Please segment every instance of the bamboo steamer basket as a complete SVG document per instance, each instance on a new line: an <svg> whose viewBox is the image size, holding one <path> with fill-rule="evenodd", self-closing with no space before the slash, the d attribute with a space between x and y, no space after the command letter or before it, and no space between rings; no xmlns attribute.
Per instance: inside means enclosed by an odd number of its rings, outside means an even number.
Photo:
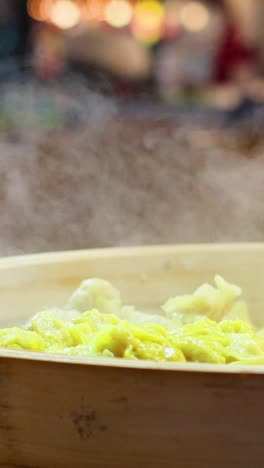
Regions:
<svg viewBox="0 0 264 468"><path fill-rule="evenodd" d="M43 468L91 467L132 468L140 467L165 468L262 468L264 459L263 428L264 367L235 367L210 365L155 363L100 359L84 359L5 350L0 350L0 467ZM252 245L178 246L129 248L48 254L0 260L0 327L22 323L34 313L46 306L61 306L82 280L88 277L101 277L112 281L121 291L125 301L147 308L155 308L171 295L189 292L218 273L242 287L255 319L259 323L264 322L263 305L264 245Z"/></svg>

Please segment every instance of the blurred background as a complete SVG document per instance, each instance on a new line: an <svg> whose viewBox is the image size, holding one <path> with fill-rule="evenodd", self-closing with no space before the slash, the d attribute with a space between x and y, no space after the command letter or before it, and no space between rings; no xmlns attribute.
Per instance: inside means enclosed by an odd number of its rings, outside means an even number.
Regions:
<svg viewBox="0 0 264 468"><path fill-rule="evenodd" d="M264 241L264 140L262 128L264 120L264 1L258 0L0 0L0 256L32 252L110 246L191 242Z"/></svg>

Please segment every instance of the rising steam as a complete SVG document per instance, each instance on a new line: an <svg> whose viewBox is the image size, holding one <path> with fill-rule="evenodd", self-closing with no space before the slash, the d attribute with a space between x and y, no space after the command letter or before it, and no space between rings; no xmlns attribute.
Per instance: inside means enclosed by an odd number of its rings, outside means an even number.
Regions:
<svg viewBox="0 0 264 468"><path fill-rule="evenodd" d="M77 81L66 86L66 92L34 83L6 85L1 124L0 165L0 216L1 222L0 255L107 246L140 244L262 240L264 235L263 202L264 178L262 168L264 160L263 140L253 133L246 138L239 128L224 128L205 119L183 118L179 121L161 119L154 122L149 118L138 120L121 117L113 100L88 90L83 83Z"/></svg>

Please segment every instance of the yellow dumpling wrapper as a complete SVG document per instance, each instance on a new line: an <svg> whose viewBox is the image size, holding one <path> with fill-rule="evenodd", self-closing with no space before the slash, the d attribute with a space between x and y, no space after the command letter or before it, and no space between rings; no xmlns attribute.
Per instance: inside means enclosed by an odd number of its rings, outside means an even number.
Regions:
<svg viewBox="0 0 264 468"><path fill-rule="evenodd" d="M137 359L174 362L192 362L222 364L264 364L264 331L255 332L251 322L247 305L241 298L241 289L227 282L219 276L215 276L215 287L205 284L199 288L192 294L169 299L163 307L167 315L149 314L138 311L135 307L123 305L119 291L105 280L93 279L84 281L70 299L65 309L48 309L37 314L22 328L17 327L0 330L0 347L4 348L52 353L61 353L73 356Z"/></svg>

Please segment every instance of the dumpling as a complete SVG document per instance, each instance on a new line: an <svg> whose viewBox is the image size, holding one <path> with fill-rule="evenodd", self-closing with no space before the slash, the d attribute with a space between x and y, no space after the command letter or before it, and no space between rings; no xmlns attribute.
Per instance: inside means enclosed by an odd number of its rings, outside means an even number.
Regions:
<svg viewBox="0 0 264 468"><path fill-rule="evenodd" d="M215 279L216 288L208 284L205 284L198 288L193 294L180 296L169 299L162 307L168 317L172 318L176 315L180 313L200 316L206 316L216 321L220 321L231 308L237 299L241 296L242 290L238 287L227 282L221 276L216 276Z"/></svg>
<svg viewBox="0 0 264 468"><path fill-rule="evenodd" d="M93 279L89 279L82 282L79 288L74 292L69 301L67 305L67 309L76 310L80 312L84 312L92 309L96 309L104 313L114 314L119 315L121 307L121 298L119 290L114 287L110 282L100 279L95 278Z"/></svg>

